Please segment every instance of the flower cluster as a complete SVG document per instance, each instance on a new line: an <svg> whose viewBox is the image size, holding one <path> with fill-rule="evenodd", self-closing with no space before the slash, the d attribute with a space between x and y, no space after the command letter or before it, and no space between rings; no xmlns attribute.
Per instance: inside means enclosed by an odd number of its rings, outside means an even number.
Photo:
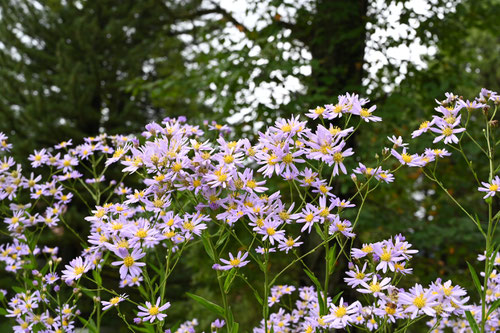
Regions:
<svg viewBox="0 0 500 333"><path fill-rule="evenodd" d="M318 295L314 287L299 287L299 298L295 303L295 308L288 313L285 308L281 308L270 316L267 327L275 332L313 332L317 329L341 329L351 326L360 327L374 332L382 325L404 326L408 321L424 316L432 317L435 322L449 322L454 318L461 319L465 311L469 309L465 304L468 299L465 291L460 287L452 284L451 280L443 283L440 278L426 287L418 284L408 290L396 287L396 283L400 281L401 277L412 272L407 263L418 250L413 250L403 236L398 235L390 239L375 243L366 244L360 249L352 248L352 257L354 262L350 264L350 269L346 274L345 282L359 293L365 294L372 303L365 305L358 301L348 303L342 297L337 304L328 297L326 306L329 310L327 315L321 316ZM279 304L281 295L290 293L296 289L291 286L275 286L273 294L269 301L270 305ZM254 332L264 332L264 321Z"/></svg>

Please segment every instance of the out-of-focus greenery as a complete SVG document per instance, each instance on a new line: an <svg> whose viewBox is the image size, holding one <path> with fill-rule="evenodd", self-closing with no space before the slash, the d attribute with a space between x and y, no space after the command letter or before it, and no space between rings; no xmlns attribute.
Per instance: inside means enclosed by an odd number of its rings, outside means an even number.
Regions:
<svg viewBox="0 0 500 333"><path fill-rule="evenodd" d="M0 130L9 135L19 159L36 148L52 145L68 137L76 140L102 132L113 133L138 132L146 122L168 116L187 115L191 122L232 120L235 136L253 137L261 125L272 123L277 117L303 113L314 106L335 102L336 96L347 91L370 96L384 122L373 132L362 131L355 139L356 160L349 161L351 167L388 144L387 135L403 135L406 140L421 121L429 119L435 105L434 99L443 99L447 90L472 100L482 86L499 91L500 75L499 71L500 31L497 21L500 5L499 0L429 0L425 12L415 11L410 0L392 1L315 0L293 1L278 0L248 1L245 13L235 13L214 0L114 1L57 1L8 0L0 2ZM401 232L422 252L414 261L415 281L427 282L438 276L454 277L454 282L470 287L465 260L473 262L483 241L474 227L438 188L426 181L422 175L410 169L399 175L395 183L378 190L376 198L367 203L360 222L356 244L377 240ZM208 298L215 298L214 288L205 281L212 268L205 266L201 248L181 264L183 274L172 282L169 294L176 302L185 301L185 307L172 307L171 320L198 316L206 325L210 318L201 318L206 313L179 292L188 289ZM477 185L458 155L440 162L440 171L448 187L465 207L480 208L481 196L476 192ZM409 45L415 40L436 50L432 56L424 56L424 67L390 57L387 50L400 45ZM411 33L372 40L376 31L390 27L387 8L395 3L402 10L398 22ZM365 54L367 50L379 50L387 61L374 75ZM74 207L74 225L85 231L82 217L89 213L81 206ZM292 272L281 283L310 283L300 272ZM248 316L239 320L243 328L258 320L259 314L247 309ZM471 159L481 168L478 149L466 143ZM282 97L280 92L292 79L297 87ZM252 309L254 305L234 299L235 307ZM335 183L338 195L346 195L349 187ZM413 152L422 152L425 144L411 145ZM486 173L480 170L479 177L486 178ZM81 249L75 248L67 253L76 253ZM8 278L3 278L2 285L8 284ZM481 134L479 124L473 129Z"/></svg>

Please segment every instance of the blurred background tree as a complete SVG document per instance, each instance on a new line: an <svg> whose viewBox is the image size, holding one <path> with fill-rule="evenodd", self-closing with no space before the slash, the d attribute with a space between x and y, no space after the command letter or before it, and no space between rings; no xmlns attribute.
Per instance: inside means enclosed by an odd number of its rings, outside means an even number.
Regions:
<svg viewBox="0 0 500 333"><path fill-rule="evenodd" d="M88 135L139 132L146 122L168 116L187 115L190 122L227 121L233 125L235 136L255 137L257 131L281 116L304 113L308 109L335 101L337 94L355 92L371 98L384 122L373 131L361 131L353 143L359 159L348 161L352 164L373 158L373 153L388 145L386 136L394 134L408 138L411 131L432 114L436 99L442 99L448 90L472 100L482 86L498 91L500 76L498 63L500 27L496 24L500 0L301 0L224 1L206 0L148 0L133 2L74 0L63 1L7 0L0 3L0 130L11 136L19 160L33 149L52 145L71 136L77 141ZM468 283L464 258L474 262L475 254L469 248L479 248L481 240L473 227L439 190L424 180L418 172L408 170L401 174L393 185L381 188L363 213L357 242L373 241L400 232L408 236L422 254L416 261L415 280L428 281L438 275L451 276L464 271L462 284ZM445 181L467 208L480 206L481 196L466 190L477 187L458 155L440 164ZM194 252L184 268L190 278L172 284L190 284L202 294L211 295L210 287L202 284L205 270L199 268L203 254ZM247 328L259 315L249 313L242 325ZM345 195L349 187L336 184L338 194ZM471 160L479 159L479 152L471 147ZM251 304L239 300L238 307L247 309ZM295 272L284 282L292 282L301 272ZM420 143L411 150L422 151L425 146ZM181 310L174 319L186 316ZM192 307L192 316L201 309ZM415 59L415 50L422 55Z"/></svg>

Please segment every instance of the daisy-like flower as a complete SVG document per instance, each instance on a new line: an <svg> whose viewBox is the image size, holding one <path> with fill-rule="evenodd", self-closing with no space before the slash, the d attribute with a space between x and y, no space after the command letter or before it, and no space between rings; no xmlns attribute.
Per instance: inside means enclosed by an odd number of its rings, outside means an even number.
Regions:
<svg viewBox="0 0 500 333"><path fill-rule="evenodd" d="M405 147L408 146L408 143L404 143L402 138L401 136L397 137L393 135L392 137L387 137L389 141L393 143L393 148Z"/></svg>
<svg viewBox="0 0 500 333"><path fill-rule="evenodd" d="M325 323L331 323L332 327L337 329L341 329L349 325L354 320L352 315L358 312L361 304L357 301L350 305L345 304L342 297L338 306L332 305L329 314L323 317Z"/></svg>
<svg viewBox="0 0 500 333"><path fill-rule="evenodd" d="M88 262L83 260L82 257L77 257L70 262L70 264L65 266L66 269L62 271L63 275L62 274L62 278L67 284L71 284L72 281L80 279L82 275L88 271L90 267Z"/></svg>
<svg viewBox="0 0 500 333"><path fill-rule="evenodd" d="M363 288L356 289L358 292L366 294L371 294L375 297L377 297L381 295L383 295L382 291L388 289L391 285L390 286L391 278L387 277L380 281L378 280L377 275L374 275L372 280L369 284L364 281L361 282L361 285Z"/></svg>
<svg viewBox="0 0 500 333"><path fill-rule="evenodd" d="M344 151L341 151L342 149L345 145L345 141L342 141L335 149L332 157L334 165L333 174L334 175L338 175L339 173L339 168L344 174L348 174L346 168L343 163L343 162L345 158L354 154L352 148L349 148Z"/></svg>
<svg viewBox="0 0 500 333"><path fill-rule="evenodd" d="M326 110L324 107L322 107L319 106L314 109L311 109L304 115L312 119L323 118Z"/></svg>
<svg viewBox="0 0 500 333"><path fill-rule="evenodd" d="M413 154L411 155L407 153L407 150L405 146L401 154L399 153L394 149L391 150L391 154L399 160L401 164L410 166L411 167L419 167L423 165L424 164L421 159L421 157L417 154Z"/></svg>
<svg viewBox="0 0 500 333"><path fill-rule="evenodd" d="M357 114L366 122L371 122L369 121L376 122L382 121L382 118L377 116L375 116L372 114L376 109L376 105L374 105L369 108L370 109L362 108L359 111L359 113L354 113Z"/></svg>
<svg viewBox="0 0 500 333"><path fill-rule="evenodd" d="M128 297L126 294L122 294L122 295L111 298L109 301L101 301L101 302L103 306L102 310L104 311L114 306L119 306L117 305Z"/></svg>
<svg viewBox="0 0 500 333"><path fill-rule="evenodd" d="M460 133L466 130L465 128L454 128L454 126L458 125L460 121L460 115L451 126L446 122L442 122L435 124L439 127L437 128L432 127L430 130L433 132L441 134L433 140L433 143L436 143L440 141L444 138L444 143L446 144L453 143L457 144L459 142L458 137L454 134Z"/></svg>
<svg viewBox="0 0 500 333"><path fill-rule="evenodd" d="M483 182L481 182L483 186L478 188L478 191L483 192L487 192L483 199L487 199L486 198L495 196L496 192L500 192L500 177L496 176L492 181L491 183Z"/></svg>
<svg viewBox="0 0 500 333"><path fill-rule="evenodd" d="M120 261L111 262L113 266L121 266L119 272L120 270L120 278L123 279L129 274L133 276L137 276L141 274L142 271L140 267L147 264L143 262L139 262L136 260L143 258L146 254L139 248L133 249L132 253L129 253L128 249L124 248L120 248L114 253L118 256L123 259Z"/></svg>
<svg viewBox="0 0 500 333"><path fill-rule="evenodd" d="M356 265L354 270L350 270L345 274L349 277L344 278L344 280L347 284L347 285L352 287L356 287L364 282L368 281L370 276L373 274L371 273L365 273L366 268L367 266L367 262L365 262L361 270Z"/></svg>
<svg viewBox="0 0 500 333"><path fill-rule="evenodd" d="M46 149L41 149L43 150L37 151L35 149L34 154L33 154L29 156L28 160L30 160L33 168L36 168L40 166L45 163L48 159L49 156L47 154Z"/></svg>
<svg viewBox="0 0 500 333"><path fill-rule="evenodd" d="M376 270L382 270L383 273L386 273L388 268L394 272L395 270L395 264L405 259L400 252L390 246L385 242L381 242L373 244L373 249L375 254L380 258L380 263L376 266Z"/></svg>
<svg viewBox="0 0 500 333"><path fill-rule="evenodd" d="M297 241L301 238L300 237L299 235L298 237L294 239L291 237L290 236L287 240L283 240L279 242L278 250L279 249L281 251L285 251L285 253L289 253L287 252L295 247L299 247L304 242L299 242Z"/></svg>
<svg viewBox="0 0 500 333"><path fill-rule="evenodd" d="M412 138L415 138L426 132L430 130L431 126L433 125L435 120L434 119L430 121L425 121L420 124L419 129L412 132Z"/></svg>
<svg viewBox="0 0 500 333"><path fill-rule="evenodd" d="M145 302L145 306L138 306L139 310L140 310L137 315L142 318L143 321L148 321L151 323L156 320L163 321L167 314L161 313L170 307L170 303L168 302L160 306L161 297L158 297L156 302L153 306L153 304L149 302Z"/></svg>
<svg viewBox="0 0 500 333"><path fill-rule="evenodd" d="M399 295L399 302L403 305L407 305L405 312L411 314L409 318L413 319L420 315L424 313L432 317L436 314L434 307L438 305L439 303L435 301L439 294L434 293L432 289L425 289L419 284L417 284L408 291L410 292L401 292Z"/></svg>
<svg viewBox="0 0 500 333"><path fill-rule="evenodd" d="M248 264L249 262L250 261L245 261L248 255L248 251L242 255L242 253L240 250L235 258L232 254L233 253L229 253L229 260L223 259L221 257L220 261L226 265L221 265L217 266L218 271L219 270L229 270L236 267L242 267Z"/></svg>
<svg viewBox="0 0 500 333"><path fill-rule="evenodd" d="M257 227L254 229L257 229L257 233L263 235L262 241L264 241L269 238L269 241L273 246L275 241L279 242L285 239L285 230L278 230L278 229L281 224L280 222L273 220L267 220L261 228Z"/></svg>

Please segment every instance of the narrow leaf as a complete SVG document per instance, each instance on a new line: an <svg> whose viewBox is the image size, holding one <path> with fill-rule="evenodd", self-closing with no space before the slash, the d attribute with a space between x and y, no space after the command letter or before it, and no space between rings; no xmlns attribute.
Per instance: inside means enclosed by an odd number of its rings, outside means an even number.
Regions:
<svg viewBox="0 0 500 333"><path fill-rule="evenodd" d="M234 268L230 270L229 273L226 278L224 284L224 291L226 294L228 293L232 283L236 276L237 270L238 269Z"/></svg>
<svg viewBox="0 0 500 333"><path fill-rule="evenodd" d="M474 284L480 295L482 294L482 291L481 284L478 277L476 272L474 268L471 264L467 262L467 264L469 268Z"/></svg>
<svg viewBox="0 0 500 333"><path fill-rule="evenodd" d="M188 292L186 294L191 298L201 305L203 306L210 311L218 315L219 316L225 317L224 310L222 307L210 301L209 301L202 297L197 295L192 294Z"/></svg>
<svg viewBox="0 0 500 333"><path fill-rule="evenodd" d="M472 328L473 333L479 333L480 331L478 326L475 320L470 311L465 311L466 316L471 328Z"/></svg>

